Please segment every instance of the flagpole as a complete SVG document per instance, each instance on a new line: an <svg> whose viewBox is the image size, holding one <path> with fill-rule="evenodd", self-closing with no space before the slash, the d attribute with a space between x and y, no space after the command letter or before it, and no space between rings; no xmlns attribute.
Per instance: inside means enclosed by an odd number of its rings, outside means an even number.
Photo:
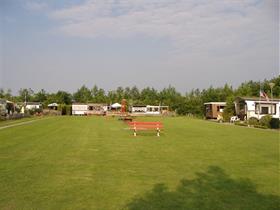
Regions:
<svg viewBox="0 0 280 210"><path fill-rule="evenodd" d="M273 88L275 84L271 82L269 84L271 91L271 103L270 101L271 105L271 115L275 114L273 113L275 112L276 115L276 105L275 108L274 112L273 111L274 104L273 103Z"/></svg>
<svg viewBox="0 0 280 210"><path fill-rule="evenodd" d="M259 80L259 87L260 85L259 92L259 101L258 114L258 121L260 118L260 109L261 95L261 83Z"/></svg>

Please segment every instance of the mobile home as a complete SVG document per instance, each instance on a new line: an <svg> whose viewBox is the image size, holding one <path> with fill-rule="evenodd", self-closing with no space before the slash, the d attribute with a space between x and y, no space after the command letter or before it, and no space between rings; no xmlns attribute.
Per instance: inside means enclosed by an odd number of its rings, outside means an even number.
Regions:
<svg viewBox="0 0 280 210"><path fill-rule="evenodd" d="M237 116L242 120L245 120L250 118L253 117L260 119L262 117L266 115L270 115L274 118L279 118L280 120L280 99L270 99L269 101L265 99L242 97L237 97L235 101L235 108Z"/></svg>
<svg viewBox="0 0 280 210"><path fill-rule="evenodd" d="M72 115L102 115L106 114L108 107L106 104L102 104L88 103L73 103L72 106Z"/></svg>
<svg viewBox="0 0 280 210"><path fill-rule="evenodd" d="M131 109L131 113L135 115L160 115L165 113L168 112L168 106L151 105L139 105L135 106L132 106Z"/></svg>
<svg viewBox="0 0 280 210"><path fill-rule="evenodd" d="M26 102L25 105L25 109L28 110L35 110L42 109L42 104L39 102Z"/></svg>
<svg viewBox="0 0 280 210"><path fill-rule="evenodd" d="M88 110L88 106L87 104L77 103L73 103L72 106L72 115L86 115L86 114Z"/></svg>
<svg viewBox="0 0 280 210"><path fill-rule="evenodd" d="M5 115L13 114L15 111L15 104L11 101L9 101L4 99L0 99L0 116L7 116Z"/></svg>
<svg viewBox="0 0 280 210"><path fill-rule="evenodd" d="M223 111L226 105L226 102L207 102L209 103L204 103L205 109L205 117L208 119L216 119L220 117L222 117Z"/></svg>

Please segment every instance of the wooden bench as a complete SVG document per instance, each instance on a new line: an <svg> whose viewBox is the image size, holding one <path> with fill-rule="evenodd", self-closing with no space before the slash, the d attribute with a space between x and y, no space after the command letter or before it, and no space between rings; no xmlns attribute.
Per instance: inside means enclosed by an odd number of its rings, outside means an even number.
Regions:
<svg viewBox="0 0 280 210"><path fill-rule="evenodd" d="M160 136L160 130L163 129L163 124L160 122L143 122L131 121L133 122L128 122L128 124L130 127L130 129L134 131L134 136L136 136L137 131L142 130L155 130L157 132L157 136Z"/></svg>

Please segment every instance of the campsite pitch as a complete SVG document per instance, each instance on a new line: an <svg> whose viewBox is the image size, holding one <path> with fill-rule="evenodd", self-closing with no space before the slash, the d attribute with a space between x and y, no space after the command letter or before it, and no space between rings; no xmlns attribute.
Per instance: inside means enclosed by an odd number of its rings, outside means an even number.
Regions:
<svg viewBox="0 0 280 210"><path fill-rule="evenodd" d="M199 120L180 117L168 118L136 118L138 120L163 122L164 130L159 138L154 131L141 132L135 137L126 124L116 118L106 117L54 117L27 124L0 130L0 209L83 209L110 210L125 209L132 210L151 209L155 210L180 209L242 209L250 210L279 209L279 132L226 125Z"/></svg>

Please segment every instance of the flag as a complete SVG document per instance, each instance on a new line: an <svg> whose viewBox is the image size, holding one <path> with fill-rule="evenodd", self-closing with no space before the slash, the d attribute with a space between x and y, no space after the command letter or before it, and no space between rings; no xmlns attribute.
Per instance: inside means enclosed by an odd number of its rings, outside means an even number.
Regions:
<svg viewBox="0 0 280 210"><path fill-rule="evenodd" d="M269 101L269 97L268 96L264 91L260 90L260 97L263 98L264 98L268 101Z"/></svg>

